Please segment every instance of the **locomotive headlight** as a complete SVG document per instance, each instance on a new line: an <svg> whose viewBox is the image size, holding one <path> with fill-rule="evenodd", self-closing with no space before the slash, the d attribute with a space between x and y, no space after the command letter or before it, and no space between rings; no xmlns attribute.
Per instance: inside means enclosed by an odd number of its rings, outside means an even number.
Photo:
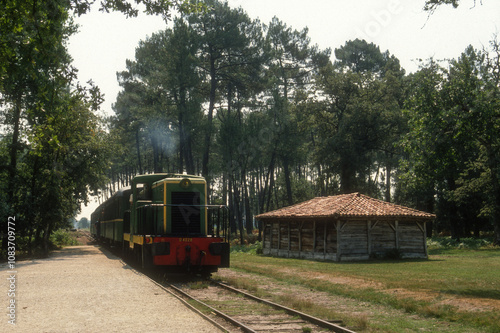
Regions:
<svg viewBox="0 0 500 333"><path fill-rule="evenodd" d="M180 186L185 189L189 188L191 185L191 181L188 179L185 178L180 181Z"/></svg>

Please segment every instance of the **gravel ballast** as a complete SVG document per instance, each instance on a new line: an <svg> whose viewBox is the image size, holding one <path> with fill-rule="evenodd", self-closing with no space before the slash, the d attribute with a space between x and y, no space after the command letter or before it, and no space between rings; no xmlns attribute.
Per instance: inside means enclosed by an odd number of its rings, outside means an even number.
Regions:
<svg viewBox="0 0 500 333"><path fill-rule="evenodd" d="M16 262L14 275L5 263L0 265L1 279L0 288L3 312L0 327L0 332L131 332L136 331L159 332L219 332L218 329L187 308L178 300L164 291L107 250L91 245L70 247L54 252L49 258ZM8 308L13 299L15 303L15 325L9 324L9 314L13 310ZM12 275L16 276L14 286L9 278ZM14 297L10 291L11 286L15 287Z"/></svg>

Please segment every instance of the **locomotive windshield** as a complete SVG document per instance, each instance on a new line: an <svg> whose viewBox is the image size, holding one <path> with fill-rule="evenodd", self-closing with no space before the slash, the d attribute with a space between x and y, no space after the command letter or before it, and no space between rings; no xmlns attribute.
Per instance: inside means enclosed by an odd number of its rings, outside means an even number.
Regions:
<svg viewBox="0 0 500 333"><path fill-rule="evenodd" d="M149 184L145 183L144 184L140 183L136 185L137 192L138 194L138 199L136 200L152 200L152 192Z"/></svg>

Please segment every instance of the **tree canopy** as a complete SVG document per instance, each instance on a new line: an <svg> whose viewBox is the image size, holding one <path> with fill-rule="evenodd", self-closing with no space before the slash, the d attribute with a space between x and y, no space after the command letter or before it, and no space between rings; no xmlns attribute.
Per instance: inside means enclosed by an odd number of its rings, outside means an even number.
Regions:
<svg viewBox="0 0 500 333"><path fill-rule="evenodd" d="M45 1L27 0L4 0L0 12L0 112L2 124L0 128L0 220L1 230L6 230L7 216L16 216L16 230L20 238L28 238L26 250L31 251L33 245L47 251L49 237L53 230L68 225L68 220L79 210L82 203L88 202L90 194L96 195L106 183L106 170L112 166L107 157L112 147L105 121L95 114L103 100L98 87L91 82L83 85L76 81L77 69L73 67L66 47L69 37L78 30L72 19L74 15L83 15L89 11L96 0L49 0ZM140 7L148 14L161 15L165 20L169 20L174 10L180 13L202 12L207 9L203 2L184 0L105 0L100 2L100 11L119 11L128 16L137 16ZM3 240L2 247L5 253L7 243Z"/></svg>
<svg viewBox="0 0 500 333"><path fill-rule="evenodd" d="M500 116L500 46L496 39L484 50L468 48L445 66L431 59L415 73L406 74L398 59L387 50L365 40L350 40L332 50L323 50L313 44L306 29L296 30L275 17L268 24L252 19L240 8L232 8L225 2L210 0L201 3L184 0L108 0L101 2L101 11L118 10L129 16L137 15L136 4L150 14L158 14L169 20L173 9L182 12L167 29L155 33L138 44L134 59L127 60L126 69L117 75L121 90L113 107L115 115L103 120L96 113L103 99L98 87L91 82L79 84L66 47L67 38L77 31L70 17L87 13L94 1L80 0L17 1L7 0L0 12L0 107L2 123L0 141L0 217L4 225L8 215L16 215L20 235L26 238L27 247L39 246L47 250L48 238L53 230L66 226L81 204L95 194L103 200L138 174L158 172L201 174L208 179L210 201L231 206L231 231L251 232L254 227L253 215L323 195L331 195L356 191L437 214L434 232L451 232L455 238L492 231L500 243ZM443 4L459 5L459 1L427 1L426 10L432 10Z"/></svg>
<svg viewBox="0 0 500 333"><path fill-rule="evenodd" d="M452 8L458 8L461 2L461 0L425 0L424 10L428 11L431 13L435 12L435 10L439 7L443 5L450 5L454 7ZM472 3L472 6L475 7L477 2L477 0L471 0L470 3ZM482 0L479 1L482 3Z"/></svg>
<svg viewBox="0 0 500 333"><path fill-rule="evenodd" d="M209 179L211 200L230 204L233 230L252 229L252 218L255 214L295 203L316 196L358 191L380 198L437 213L436 231L450 230L455 238L497 228L495 196L498 179L496 163L495 122L483 123L486 115L494 118L497 89L493 79L498 53L493 42L491 50L480 51L469 48L446 69L433 61L423 65L418 72L407 75L395 56L364 40L351 40L331 51L312 46L307 29L298 32L275 17L267 25L251 19L240 9L231 9L225 4L213 0L204 15L187 15L176 20L173 28L156 34L139 45L135 60L128 62L127 71L119 74L123 90L115 106L117 117L112 123L118 130L119 142L128 142L130 154L116 158L128 161L125 170L118 168L113 179L126 183L130 168L151 172L162 170L203 174ZM150 137L157 131L145 120L164 127L162 136L157 143ZM477 190L478 184L491 184L489 194ZM480 105L483 109L472 114Z"/></svg>

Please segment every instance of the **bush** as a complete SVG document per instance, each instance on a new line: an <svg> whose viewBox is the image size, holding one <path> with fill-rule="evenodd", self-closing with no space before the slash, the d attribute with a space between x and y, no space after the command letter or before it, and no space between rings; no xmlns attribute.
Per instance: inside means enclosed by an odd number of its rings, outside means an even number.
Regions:
<svg viewBox="0 0 500 333"><path fill-rule="evenodd" d="M54 246L59 247L68 246L79 245L78 241L67 231L63 229L60 229L56 231L50 236L50 241Z"/></svg>
<svg viewBox="0 0 500 333"><path fill-rule="evenodd" d="M262 254L262 242L257 241L253 244L247 245L231 244L231 253L243 253L258 254Z"/></svg>
<svg viewBox="0 0 500 333"><path fill-rule="evenodd" d="M493 240L488 238L471 238L473 237L466 238L462 238L458 241L449 237L434 237L427 239L427 248L431 250L442 249L474 249L474 250L482 248L489 247L493 246Z"/></svg>

